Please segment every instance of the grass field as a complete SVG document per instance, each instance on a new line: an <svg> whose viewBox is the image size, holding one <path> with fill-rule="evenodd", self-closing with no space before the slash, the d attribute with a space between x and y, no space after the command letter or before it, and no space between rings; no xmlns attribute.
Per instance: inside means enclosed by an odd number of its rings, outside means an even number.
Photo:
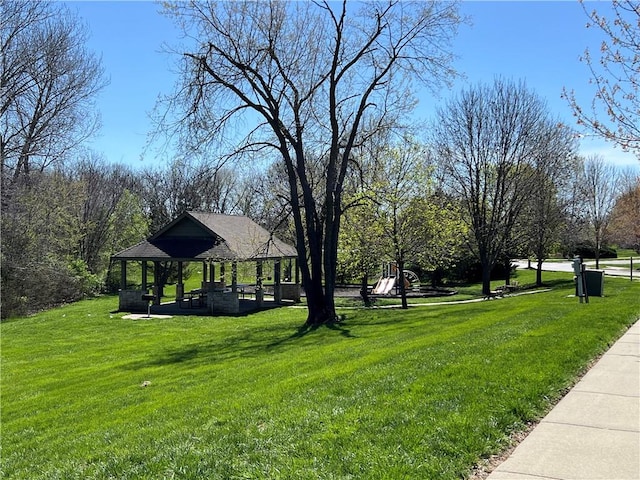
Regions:
<svg viewBox="0 0 640 480"><path fill-rule="evenodd" d="M300 329L307 311L300 308L274 309L243 317L178 317L162 320L127 320L115 312L117 297L104 297L1 323L2 478L13 479L210 479L453 479L466 477L475 463L507 446L511 434L542 416L588 366L640 316L640 282L606 278L604 298L591 298L587 305L574 298L571 276L544 272L552 291L476 303L413 307L408 310L370 309L348 310L343 324L311 330ZM531 272L521 272L518 280L522 284L532 283Z"/></svg>

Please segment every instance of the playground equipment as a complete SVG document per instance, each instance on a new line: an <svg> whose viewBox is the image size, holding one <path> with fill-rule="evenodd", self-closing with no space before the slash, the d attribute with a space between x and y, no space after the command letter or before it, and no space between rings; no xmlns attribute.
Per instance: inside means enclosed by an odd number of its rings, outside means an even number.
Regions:
<svg viewBox="0 0 640 480"><path fill-rule="evenodd" d="M389 295L395 286L397 295L399 288L399 270L395 262L391 262L383 265L381 277L373 288L371 293L375 295ZM415 272L408 270L403 270L405 291L412 289L419 289L420 285L419 277Z"/></svg>
<svg viewBox="0 0 640 480"><path fill-rule="evenodd" d="M373 288L371 293L375 295L388 295L393 288L395 284L395 277L381 277Z"/></svg>

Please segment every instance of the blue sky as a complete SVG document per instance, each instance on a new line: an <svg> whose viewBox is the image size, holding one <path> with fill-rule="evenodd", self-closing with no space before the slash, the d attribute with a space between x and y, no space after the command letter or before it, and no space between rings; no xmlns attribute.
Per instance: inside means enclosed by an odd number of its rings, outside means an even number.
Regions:
<svg viewBox="0 0 640 480"><path fill-rule="evenodd" d="M456 91L468 84L492 82L496 76L525 80L528 87L546 100L553 115L574 126L574 121L567 103L561 97L562 87L575 90L578 98L586 107L593 96L587 67L578 60L586 47L597 52L601 38L597 30L586 28L587 19L578 1L501 2L467 1L461 4L462 13L470 17L472 25L462 25L453 46L454 53L459 56L454 67L466 77L458 80L452 90ZM175 44L179 35L170 20L159 14L160 6L154 2L113 1L99 2L70 2L69 6L88 24L91 36L88 48L100 55L110 83L100 95L98 105L101 112L103 125L100 135L89 146L104 154L109 161L141 166L163 162L167 158L156 158L150 153L141 159L148 132L151 127L148 114L153 109L158 95L171 91L176 78L172 70L173 58L162 52L162 43ZM601 140L586 138L582 141L581 154L598 153L617 165L640 169L637 158ZM436 105L444 101L451 92L443 89L436 98L426 91L421 96L416 115L427 118L431 116ZM587 2L587 9L609 9L610 2Z"/></svg>

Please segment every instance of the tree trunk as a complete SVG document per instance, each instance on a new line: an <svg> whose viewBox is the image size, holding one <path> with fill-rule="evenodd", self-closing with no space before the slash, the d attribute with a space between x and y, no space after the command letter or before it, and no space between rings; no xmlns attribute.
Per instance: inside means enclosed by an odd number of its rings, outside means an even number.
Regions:
<svg viewBox="0 0 640 480"><path fill-rule="evenodd" d="M322 286L304 290L307 292L307 299L308 315L305 324L308 327L317 327L322 325L334 323L338 320L333 302L329 304L327 302L328 295L323 291ZM333 291L329 296L333 300Z"/></svg>
<svg viewBox="0 0 640 480"><path fill-rule="evenodd" d="M330 324L339 320L335 310L335 304L333 301L333 289L330 293L325 291L322 286L311 287L305 286L305 292L307 300L307 305L308 313L305 325L309 327L316 327L325 324Z"/></svg>
<svg viewBox="0 0 640 480"><path fill-rule="evenodd" d="M318 218L316 205L311 186L307 180L304 168L304 155L301 149L296 150L296 163L290 158L285 144L283 143L282 153L285 160L291 192L291 202L296 235L296 247L298 255L298 263L307 300L308 314L305 324L308 327L315 327L336 321L335 306L333 301L335 272L335 264L332 269L327 267L327 260L323 255L331 252L334 247L337 253L337 245L333 247L323 239L323 234L331 234L323 230L323 225ZM302 196L297 193L299 184L302 191Z"/></svg>
<svg viewBox="0 0 640 480"><path fill-rule="evenodd" d="M404 261L400 260L398 263L398 279L401 298L402 308L407 310L408 306L404 278Z"/></svg>
<svg viewBox="0 0 640 480"><path fill-rule="evenodd" d="M490 294L491 290L490 280L491 274L491 266L482 262L482 294L486 296Z"/></svg>
<svg viewBox="0 0 640 480"><path fill-rule="evenodd" d="M368 307L371 305L371 301L369 296L368 287L368 275L366 271L365 272L362 276L361 281L361 285L360 294L363 300L365 306Z"/></svg>
<svg viewBox="0 0 640 480"><path fill-rule="evenodd" d="M326 196L332 200L325 200L326 216L324 220L324 228L325 236L322 250L320 253L323 257L323 269L321 273L324 281L324 311L323 315L324 319L323 323L333 323L340 320L335 310L335 300L334 296L337 276L337 266L338 240L340 224L341 210L341 196L337 186L330 195L328 191Z"/></svg>
<svg viewBox="0 0 640 480"><path fill-rule="evenodd" d="M443 276L443 271L441 267L436 267L433 271L431 277L431 284L433 288L436 288L441 284Z"/></svg>
<svg viewBox="0 0 640 480"><path fill-rule="evenodd" d="M509 257L508 256L505 260L504 266L505 270L505 285L510 285L510 281L511 275L510 277L511 271L511 262Z"/></svg>
<svg viewBox="0 0 640 480"><path fill-rule="evenodd" d="M311 327L316 327L325 324L330 324L336 322L338 318L335 312L335 304L333 300L334 290L334 284L331 276L322 275L322 269L312 265L311 271L307 268L302 270L307 273L303 275L303 281L307 300L308 314L306 322L306 326ZM311 242L309 250L310 256L313 264L315 256L316 261L322 261L317 257L322 255L322 249L318 247L315 252L311 245L320 246L316 243Z"/></svg>
<svg viewBox="0 0 640 480"><path fill-rule="evenodd" d="M543 260L542 258L538 258L537 262L536 277L536 286L542 286L542 266Z"/></svg>

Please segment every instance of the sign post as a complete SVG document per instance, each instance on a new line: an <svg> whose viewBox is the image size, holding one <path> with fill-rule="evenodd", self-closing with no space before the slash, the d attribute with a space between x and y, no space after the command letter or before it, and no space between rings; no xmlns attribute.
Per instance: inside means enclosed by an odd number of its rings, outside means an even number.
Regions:
<svg viewBox="0 0 640 480"><path fill-rule="evenodd" d="M576 276L576 285L577 295L580 299L580 303L586 302L587 303L589 302L588 297L586 285L585 274L585 266L582 262L580 257L577 256L572 260L574 272Z"/></svg>

